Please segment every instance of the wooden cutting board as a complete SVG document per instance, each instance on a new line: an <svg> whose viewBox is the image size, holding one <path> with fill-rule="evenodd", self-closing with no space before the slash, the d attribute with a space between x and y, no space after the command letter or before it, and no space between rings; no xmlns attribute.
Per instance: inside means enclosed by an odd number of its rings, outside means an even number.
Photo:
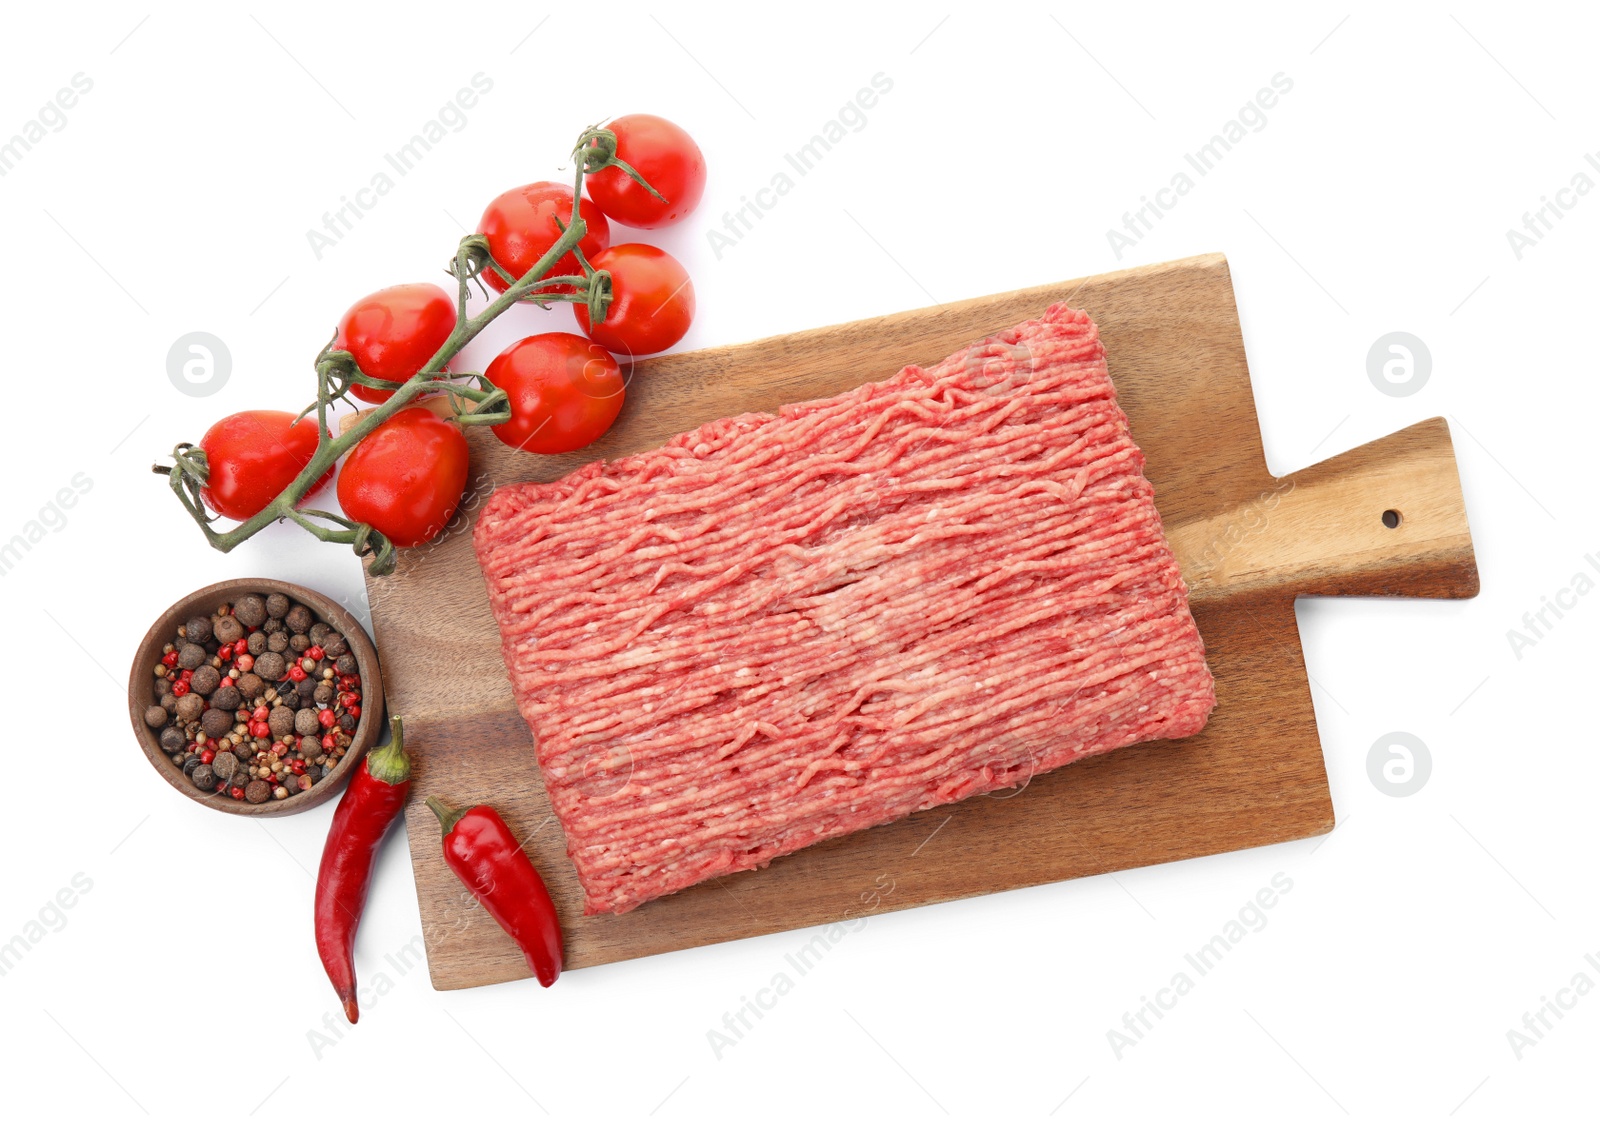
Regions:
<svg viewBox="0 0 1600 1131"><path fill-rule="evenodd" d="M1462 598L1477 593L1477 572L1447 425L1431 419L1277 481L1266 470L1228 266L1222 255L1210 255L730 346L640 362L622 415L607 437L578 456L538 457L504 448L486 429L470 430L474 467L462 515L441 541L403 554L394 575L367 581L391 713L402 714L418 770L407 822L433 985L445 990L529 977L521 955L442 863L438 823L422 802L431 794L457 805L492 802L525 842L563 917L569 969L1027 886L1317 835L1333 828L1333 812L1293 606L1300 595L1379 595ZM1064 299L1097 321L1121 403L1143 450L1166 531L1183 570L1216 682L1218 705L1204 732L1187 740L1146 743L1042 775L1010 795L979 797L806 849L760 870L706 883L620 916L583 917L580 891L543 788L530 735L517 712L470 538L471 521L495 485L526 479L553 480L584 462L644 450L707 420L833 394L890 375L907 363L927 364Z"/></svg>

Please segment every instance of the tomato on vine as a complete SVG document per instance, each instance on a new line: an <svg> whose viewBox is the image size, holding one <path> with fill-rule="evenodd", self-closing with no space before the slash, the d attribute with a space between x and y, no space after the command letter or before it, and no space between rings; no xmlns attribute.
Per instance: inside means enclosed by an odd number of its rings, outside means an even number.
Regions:
<svg viewBox="0 0 1600 1131"><path fill-rule="evenodd" d="M428 541L444 531L458 507L468 476L468 444L456 422L443 419L425 407L410 405L395 414L357 444L339 473L337 499L349 519L370 525L398 547L411 547Z"/></svg>
<svg viewBox="0 0 1600 1131"><path fill-rule="evenodd" d="M318 447L318 429L315 419L305 418L296 423L294 415L282 410L252 410L232 414L217 422L206 432L199 445L206 457L206 480L200 494L206 506L222 516L241 521L249 519L273 502L310 462ZM306 496L325 486L332 474L331 468L305 491Z"/></svg>
<svg viewBox="0 0 1600 1131"><path fill-rule="evenodd" d="M591 174L586 182L589 195L605 215L622 224L645 229L660 228L680 221L699 204L706 186L706 169L703 154L689 134L671 121L651 114L634 114L617 118L606 127L615 137L615 158L631 168L651 186L647 190L620 165L609 165ZM590 146L601 147L603 143L598 138Z"/></svg>
<svg viewBox="0 0 1600 1131"><path fill-rule="evenodd" d="M479 231L487 240L492 258L514 276L508 280L492 267L484 268L480 277L499 294L533 268L539 260L560 238L573 209L573 191L570 186L547 181L521 186L502 193L489 203L480 221ZM588 228L578 247L590 260L610 245L609 224L603 212L587 197L578 200L578 214ZM560 257L545 276L575 276L581 274L581 266L573 252Z"/></svg>
<svg viewBox="0 0 1600 1131"><path fill-rule="evenodd" d="M444 289L432 283L393 285L361 299L346 312L339 322L333 348L351 352L361 373L386 381L404 382L423 369L447 340L456 326L456 303ZM393 391L356 384L349 390L359 399L380 404L393 396Z"/></svg>
<svg viewBox="0 0 1600 1131"><path fill-rule="evenodd" d="M498 438L511 447L542 454L557 454L582 448L598 439L613 423L624 404L625 382L615 358L601 346L575 334L555 332L530 336L511 345L493 360L484 372L490 383L508 394L511 420L491 427Z"/></svg>
<svg viewBox="0 0 1600 1131"><path fill-rule="evenodd" d="M580 303L573 308L580 326L591 339L614 353L635 356L660 352L677 343L689 329L695 310L694 288L686 271L676 259L661 249L643 243L628 243L610 248L591 260L594 270L611 272L612 298L604 321L592 325L587 307Z"/></svg>

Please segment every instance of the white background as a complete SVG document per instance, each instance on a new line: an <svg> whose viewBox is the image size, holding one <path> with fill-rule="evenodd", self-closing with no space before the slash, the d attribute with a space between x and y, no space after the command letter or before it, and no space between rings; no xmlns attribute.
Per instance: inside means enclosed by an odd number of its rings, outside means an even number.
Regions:
<svg viewBox="0 0 1600 1131"><path fill-rule="evenodd" d="M93 486L0 582L5 609L6 815L0 823L0 941L24 930L78 873L93 887L0 981L0 1112L15 1127L86 1116L186 1125L334 1120L705 1125L919 1122L1153 1124L1210 1114L1229 1123L1318 1126L1353 1118L1489 1126L1591 1110L1600 992L1586 996L1518 1059L1506 1037L1600 952L1595 897L1594 643L1600 596L1590 595L1519 659L1506 634L1600 555L1593 491L1595 193L1518 260L1505 235L1599 150L1592 9L1465 3L1455 6L1090 6L873 9L861 4L733 7L724 12L504 5L381 7L359 16L322 3L260 8L13 5L4 17L0 139L19 129L79 71L94 87L0 182L0 294L13 390L0 542L20 532L77 472ZM579 128L636 109L685 124L707 153L711 183L699 213L658 240L689 266L700 302L688 349L1220 249L1230 257L1270 468L1282 475L1431 415L1450 417L1484 589L1472 602L1303 600L1298 615L1340 827L1325 838L870 919L719 1061L705 1035L781 969L804 935L777 936L573 973L548 992L529 982L443 995L415 968L321 1054L311 1038L335 1004L311 945L310 888L331 808L272 823L220 817L159 782L129 736L122 689L133 647L155 613L200 583L259 573L303 582L363 605L357 562L292 530L271 530L226 559L207 549L148 464L228 411L308 401L311 359L348 303L379 286L433 277L494 193L557 173ZM479 70L495 83L466 121L320 260L305 237ZM752 232L717 259L705 235L880 71L894 89ZM1120 262L1105 235L1280 71L1294 90ZM1106 1036L1278 872L1294 882L1269 919L1119 1060ZM388 844L357 949L364 980L421 931L402 835ZM1414 397L1383 396L1367 378L1367 349L1391 330L1414 332L1431 347L1432 378ZM194 329L226 341L234 369L222 392L196 400L167 380L168 346ZM1389 731L1413 733L1433 752L1432 777L1412 797L1390 798L1367 778L1368 747ZM467 356L482 363L504 342L571 316L510 314Z"/></svg>

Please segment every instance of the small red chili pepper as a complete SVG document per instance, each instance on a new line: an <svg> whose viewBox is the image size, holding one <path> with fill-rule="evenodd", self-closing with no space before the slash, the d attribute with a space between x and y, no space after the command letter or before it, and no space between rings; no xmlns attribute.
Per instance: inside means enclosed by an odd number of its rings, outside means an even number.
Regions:
<svg viewBox="0 0 1600 1131"><path fill-rule="evenodd" d="M452 870L519 947L542 986L553 985L563 966L563 948L558 915L541 877L498 812L486 804L452 810L437 798L428 798L427 804L441 822L444 857Z"/></svg>
<svg viewBox="0 0 1600 1131"><path fill-rule="evenodd" d="M315 899L315 932L319 956L352 1024L357 1022L359 1013L353 957L353 943L368 894L379 843L403 808L410 788L410 761L404 750L402 719L393 716L391 742L370 752L357 770L334 815L319 868Z"/></svg>

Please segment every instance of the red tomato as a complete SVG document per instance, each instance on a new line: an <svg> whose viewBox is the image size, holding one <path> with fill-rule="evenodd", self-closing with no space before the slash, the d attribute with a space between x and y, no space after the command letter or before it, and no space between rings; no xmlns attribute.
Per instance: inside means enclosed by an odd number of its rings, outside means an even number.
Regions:
<svg viewBox="0 0 1600 1131"><path fill-rule="evenodd" d="M607 126L617 136L617 157L631 165L665 200L659 200L615 165L601 170L586 179L589 195L606 215L620 223L639 228L652 229L666 226L681 220L699 204L705 188L706 176L704 157L693 139L676 124L654 115L637 114L620 117Z"/></svg>
<svg viewBox="0 0 1600 1131"><path fill-rule="evenodd" d="M651 354L667 349L682 338L690 326L695 310L694 288L683 266L667 253L651 245L632 243L611 248L590 260L596 270L610 270L613 278L613 298L604 322L591 326L586 305L573 305L580 326L590 338L614 353L633 355Z"/></svg>
<svg viewBox="0 0 1600 1131"><path fill-rule="evenodd" d="M555 332L531 336L514 343L493 360L484 373L490 382L508 393L512 417L509 422L492 427L496 436L511 447L542 454L570 452L594 442L611 426L623 406L625 384L616 360L602 347L575 334Z"/></svg>
<svg viewBox="0 0 1600 1131"><path fill-rule="evenodd" d="M308 417L294 424L294 414L276 410L255 410L236 413L220 420L205 433L200 445L207 458L207 483L201 492L203 502L219 515L242 521L257 514L288 486L313 458L319 440L315 417ZM307 496L324 486L332 474L332 468L307 490Z"/></svg>
<svg viewBox="0 0 1600 1131"><path fill-rule="evenodd" d="M400 547L416 546L442 533L457 509L468 476L468 445L459 426L421 406L408 406L378 427L350 452L339 475L336 494L347 518L371 525Z"/></svg>
<svg viewBox="0 0 1600 1131"><path fill-rule="evenodd" d="M390 381L406 381L423 369L455 329L456 316L455 301L442 287L429 283L392 286L361 299L347 311L339 323L334 347L352 353L360 370L368 376ZM357 385L351 389L356 397L374 403L385 402L393 392Z"/></svg>
<svg viewBox="0 0 1600 1131"><path fill-rule="evenodd" d="M485 269L481 276L494 291L501 293L528 272L562 235L557 219L565 226L571 215L573 199L571 186L546 181L525 185L500 194L486 208L478 230L486 236L494 259L515 276L506 280L492 268ZM610 244L609 224L604 214L586 197L579 202L579 215L588 228L579 246L590 261ZM557 261L547 275L579 275L582 271L575 255L570 252Z"/></svg>

